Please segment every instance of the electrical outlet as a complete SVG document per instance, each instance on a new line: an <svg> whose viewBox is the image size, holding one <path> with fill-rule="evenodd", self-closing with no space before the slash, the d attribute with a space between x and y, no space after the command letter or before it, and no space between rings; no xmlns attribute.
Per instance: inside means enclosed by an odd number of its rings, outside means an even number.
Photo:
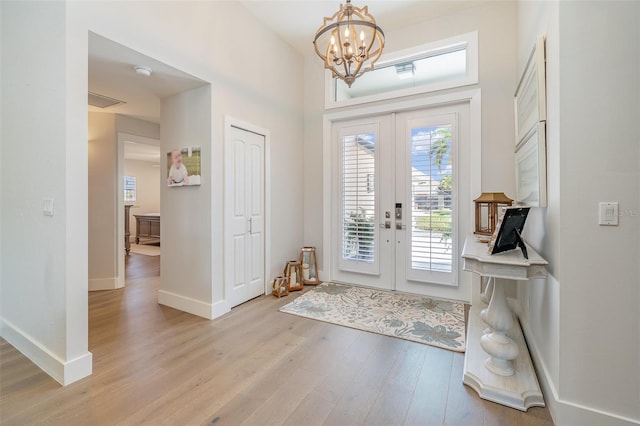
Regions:
<svg viewBox="0 0 640 426"><path fill-rule="evenodd" d="M599 202L599 225L604 226L617 226L619 223L619 202Z"/></svg>
<svg viewBox="0 0 640 426"><path fill-rule="evenodd" d="M54 200L50 198L44 198L43 201L43 214L46 216L54 216Z"/></svg>

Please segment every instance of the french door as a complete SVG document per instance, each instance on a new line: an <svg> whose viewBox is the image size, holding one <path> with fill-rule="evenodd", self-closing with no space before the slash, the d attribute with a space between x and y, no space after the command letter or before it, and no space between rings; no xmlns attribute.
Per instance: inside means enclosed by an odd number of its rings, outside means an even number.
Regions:
<svg viewBox="0 0 640 426"><path fill-rule="evenodd" d="M456 298L459 250L465 235L470 232L471 202L469 179L469 154L460 149L469 137L469 103L460 104L375 116L346 122L333 122L332 164L335 170L332 181L333 206L332 223L332 280L384 289Z"/></svg>
<svg viewBox="0 0 640 426"><path fill-rule="evenodd" d="M229 306L232 307L258 296L264 294L264 244L264 178L265 140L264 136L232 126L225 151L225 281L225 285Z"/></svg>

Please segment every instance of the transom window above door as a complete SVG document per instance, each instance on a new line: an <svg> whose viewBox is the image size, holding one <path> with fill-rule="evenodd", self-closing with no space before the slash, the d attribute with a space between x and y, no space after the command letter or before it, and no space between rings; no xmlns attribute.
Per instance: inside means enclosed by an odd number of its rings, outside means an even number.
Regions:
<svg viewBox="0 0 640 426"><path fill-rule="evenodd" d="M331 77L327 72L326 89L326 109L359 104L465 86L478 83L478 40L477 31L458 36L383 55L376 65L375 69L364 74L349 88L341 79Z"/></svg>

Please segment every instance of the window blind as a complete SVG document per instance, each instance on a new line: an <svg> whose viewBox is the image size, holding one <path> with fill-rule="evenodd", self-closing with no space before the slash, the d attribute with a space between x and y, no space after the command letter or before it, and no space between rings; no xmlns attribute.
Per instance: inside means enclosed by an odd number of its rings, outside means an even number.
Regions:
<svg viewBox="0 0 640 426"><path fill-rule="evenodd" d="M341 178L343 203L343 218L342 257L346 260L352 260L373 263L375 258L375 175L375 135L371 133L345 136L342 141L342 174Z"/></svg>
<svg viewBox="0 0 640 426"><path fill-rule="evenodd" d="M124 187L124 202L131 201L136 201L136 178L132 176L124 176L123 189Z"/></svg>
<svg viewBox="0 0 640 426"><path fill-rule="evenodd" d="M453 235L452 216L453 198L452 137L453 125L445 125L424 128L412 129L411 137L412 167L411 173L412 209L412 223L411 245L412 269L443 272L452 272L453 263L452 242Z"/></svg>

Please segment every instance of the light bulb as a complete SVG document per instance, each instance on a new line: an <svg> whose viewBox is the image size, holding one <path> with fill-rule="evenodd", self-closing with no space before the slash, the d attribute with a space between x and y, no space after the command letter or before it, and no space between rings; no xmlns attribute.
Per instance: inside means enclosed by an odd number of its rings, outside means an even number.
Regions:
<svg viewBox="0 0 640 426"><path fill-rule="evenodd" d="M332 34L330 42L331 45L335 45L335 38Z"/></svg>
<svg viewBox="0 0 640 426"><path fill-rule="evenodd" d="M364 31L361 31L360 34L360 39L363 43L365 38Z"/></svg>
<svg viewBox="0 0 640 426"><path fill-rule="evenodd" d="M345 28L345 38L347 38L348 40L349 34L349 28L347 28L349 27Z"/></svg>

